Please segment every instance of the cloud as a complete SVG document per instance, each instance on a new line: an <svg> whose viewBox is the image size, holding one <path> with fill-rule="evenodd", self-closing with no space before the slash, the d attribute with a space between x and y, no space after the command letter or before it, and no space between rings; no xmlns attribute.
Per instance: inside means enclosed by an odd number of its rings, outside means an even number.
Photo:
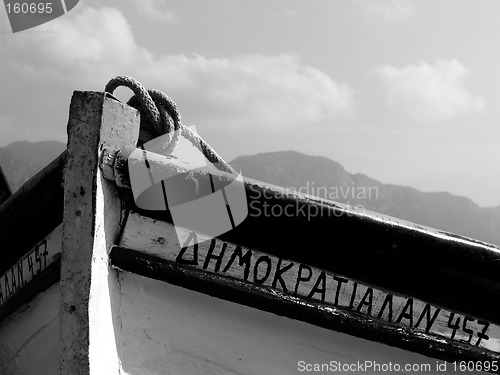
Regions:
<svg viewBox="0 0 500 375"><path fill-rule="evenodd" d="M282 10L279 10L274 12L273 15L277 17L292 18L293 18L297 16L297 11L294 9L286 9Z"/></svg>
<svg viewBox="0 0 500 375"><path fill-rule="evenodd" d="M16 69L23 69L30 74L30 67L37 68L35 74L40 75L46 73L52 76L68 79L67 75L72 76L79 76L83 73L88 74L101 70L104 65L117 69L131 65L135 60L139 63L144 59L150 59L148 51L138 46L133 36L131 28L126 19L118 9L104 7L97 10L87 6L74 15L70 14L40 26L36 28L36 33L21 35L17 38L11 38L6 41L7 45L4 49L11 54L10 67Z"/></svg>
<svg viewBox="0 0 500 375"><path fill-rule="evenodd" d="M391 66L385 66L374 69L374 73L383 79L388 88L387 99L389 107L393 110L401 113L407 117L422 121L446 120L464 114L483 111L485 106L484 99L480 96L471 94L464 86L464 80L470 73L458 60L439 60L432 64L422 63L399 69Z"/></svg>
<svg viewBox="0 0 500 375"><path fill-rule="evenodd" d="M198 121L222 128L237 127L276 129L287 129L329 124L334 118L351 113L353 109L353 92L347 85L335 82L328 75L313 67L302 63L298 57L292 54L283 54L272 56L256 54L235 56L223 58L208 58L201 55L156 55L138 44L126 19L118 9L85 7L72 17L67 16L41 26L38 33L18 39L5 49L11 53L4 71L9 71L11 78L10 85L15 92L20 85L30 87L32 95L40 98L37 109L53 106L72 90L102 90L108 80L117 75L127 74L135 77L147 87L162 90L178 102L182 114L187 112L189 121ZM10 95L8 107L14 111L17 106L15 95ZM3 90L1 95L7 96L7 90Z"/></svg>
<svg viewBox="0 0 500 375"><path fill-rule="evenodd" d="M139 13L154 21L171 22L169 23L181 21L178 16L173 12L167 9L165 0L131 0Z"/></svg>
<svg viewBox="0 0 500 375"><path fill-rule="evenodd" d="M157 63L143 69L142 75L149 77L160 77L160 83L165 87L169 87L186 102L196 106L200 120L207 117L218 118L221 125L230 123L234 126L265 127L270 129L312 125L327 122L352 110L353 92L347 85L335 83L329 76L314 68L300 63L296 56L288 54L269 56L256 54L239 56L228 58L207 58L200 55L189 57L183 55L167 56L160 59Z"/></svg>
<svg viewBox="0 0 500 375"><path fill-rule="evenodd" d="M377 16L390 20L398 20L403 19L409 17L414 14L415 10L412 0L353 0L353 4L358 7L363 9L368 12Z"/></svg>
<svg viewBox="0 0 500 375"><path fill-rule="evenodd" d="M5 146L15 140L25 140L35 142L35 141L56 140L63 141L65 138L65 134L61 133L59 129L53 127L49 128L42 126L40 119L32 121L28 121L12 115L0 115L0 147ZM25 112L31 109L27 102Z"/></svg>

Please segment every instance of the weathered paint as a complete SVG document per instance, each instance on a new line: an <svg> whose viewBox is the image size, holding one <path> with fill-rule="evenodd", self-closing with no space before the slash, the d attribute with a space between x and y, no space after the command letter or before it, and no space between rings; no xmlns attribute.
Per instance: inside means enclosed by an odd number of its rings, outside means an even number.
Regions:
<svg viewBox="0 0 500 375"><path fill-rule="evenodd" d="M260 251L220 240L199 238L195 243L191 237L191 231L175 228L171 224L151 219L132 213L127 220L120 245L157 256L171 262L187 267L248 283L260 287L266 287L309 302L317 302L386 323L403 327L411 331L437 335L443 338L500 353L500 327L483 319L451 311L411 297L399 295L370 285L299 262L295 262ZM178 238L179 233L183 233L182 237Z"/></svg>
<svg viewBox="0 0 500 375"><path fill-rule="evenodd" d="M62 223L63 209L63 191L62 187L63 175L63 166L67 155L66 150L23 185L6 201L0 207L0 252L2 259L0 263L0 274L2 274L44 237Z"/></svg>
<svg viewBox="0 0 500 375"><path fill-rule="evenodd" d="M28 213L15 217L15 225L7 224L14 230L0 233L1 246L17 241L20 234L27 234L23 247L9 254L9 262L1 265L7 273L17 272L16 286L9 280L11 288L19 292L18 279L27 287L24 277L24 265L37 260L36 250L14 269L11 265L42 237L32 233L31 224L20 227L19 223L37 223L48 206L50 219L35 230L54 229L62 216L62 199L57 199L61 189L47 189L61 183L60 163L64 162L64 219L62 232L61 282L51 287L0 322L0 373L5 374L160 374L169 373L204 374L224 374L299 373L299 363L350 363L374 360L379 364L429 364L431 371L444 362L286 318L143 277L118 271L109 266L108 251L115 243L130 202L114 183L105 180L102 174L111 174L111 169L100 170L99 165L103 160L110 162L117 150L136 145L138 131L138 116L136 111L102 93L75 92L70 111L68 151L55 160L49 174L33 179L25 192L29 202L23 201L21 192L10 204L0 207L0 222L10 222L9 212L19 210L35 201L39 190L49 195L42 205L34 205L32 218ZM257 286L276 295L276 299L297 298L307 308L325 304L323 312L341 315L336 307L362 316L377 310L389 294L363 283L343 282L342 288L323 286L321 262L317 251L310 259L316 258L314 264L294 261L294 266L287 268L291 260L276 253L252 250L251 261L253 282L248 280L245 269L234 264L225 269L236 249L234 243L216 240L200 244L195 262L193 247L188 245L181 256L179 244L171 240L174 231L157 233L149 224L132 226L145 241L139 243L127 242L127 231L121 244L162 257L166 262L192 271L189 277L211 274L210 287L216 287L214 280L229 280L228 284L249 284L242 298L248 298ZM485 338L492 331L482 331L479 326L492 329L473 317L461 315L461 328L453 329L454 342L469 346L481 355L484 343L491 341L498 350L497 331ZM455 242L474 250L470 259L485 268L488 277L494 274L497 248L459 238ZM430 241L436 246L449 243L450 235L411 226L405 234L421 235L420 244ZM402 327L397 339L408 340L404 319L409 320L409 298L393 294L393 300L400 298L398 308L392 310ZM437 308L412 300L411 308L428 324ZM272 228L259 218L236 235L249 239L255 225ZM438 260L443 263L442 255L454 254L461 247L449 245ZM394 223L382 222L372 228L376 234ZM308 198L297 203L317 208L318 201ZM384 238L379 248L384 251L395 244ZM164 247L173 245L177 252L165 257ZM343 209L335 204L322 202L321 208ZM453 340L445 334L438 351ZM409 246L408 256L413 259L419 249ZM324 280L340 275L325 270ZM360 224L374 220L357 215ZM300 272L302 264L302 271L310 269L311 278ZM261 248L245 244L244 250ZM338 296L339 304L327 305ZM338 222L344 228L353 222ZM7 302L17 296L9 292ZM319 222L305 223L312 228ZM458 316L450 320L452 328ZM152 228L155 236L147 236ZM434 250L423 246L422 251ZM429 315L423 314L427 305ZM55 208L49 205L56 200ZM433 324L428 325L431 334Z"/></svg>
<svg viewBox="0 0 500 375"><path fill-rule="evenodd" d="M500 325L500 318L496 312L500 310L500 248L490 244L393 218L377 213L358 210L350 206L301 194L297 192L245 179L245 184L248 206L248 216L239 226L220 236L225 240L257 249L265 249L275 256L298 260L308 264L407 295L423 299L437 305L442 304L456 311L466 311L475 316L479 316ZM209 186L212 180L217 184L224 185L230 178L229 174L217 171L211 174L193 170L172 158L152 156L150 164L151 169L171 170L191 176L183 181L188 189L196 191L197 186ZM124 148L114 159L114 181L119 186L130 187L130 178L126 160L131 154ZM173 212L160 210L161 204L157 210L149 211L131 208L142 215L173 223Z"/></svg>
<svg viewBox="0 0 500 375"><path fill-rule="evenodd" d="M115 241L121 221L121 203L117 187L103 178L99 165L104 147L115 150L134 145L137 141L139 129L139 116L137 111L104 93L92 92L75 92L71 102L68 129L68 154L64 170L64 200L63 237L61 268L60 340L61 344L60 361L61 375L96 374L118 374L119 362L116 349L120 326L118 312L110 307L116 297L117 284L116 273L108 265L108 249Z"/></svg>
<svg viewBox="0 0 500 375"><path fill-rule="evenodd" d="M126 272L120 272L121 297L119 306L123 328L119 351L123 374L136 375L182 374L197 375L226 374L237 375L264 374L283 375L307 373L299 370L299 361L309 364L364 364L368 361L382 365L430 365L430 371L417 371L413 372L431 374L454 373L452 364L378 343L323 329L312 325L215 298L179 287ZM364 372L354 370L350 373L380 374L385 372L365 368ZM437 371L437 364L445 367L448 371Z"/></svg>
<svg viewBox="0 0 500 375"><path fill-rule="evenodd" d="M28 303L19 308L6 319L0 323L0 375L41 375L59 375L59 303L60 299L59 284L55 284L38 295Z"/></svg>
<svg viewBox="0 0 500 375"><path fill-rule="evenodd" d="M62 231L62 225L60 225L45 238L21 258L8 270L0 277L0 307L5 304L8 300L16 294L21 292L23 288L29 283L38 275L49 267L61 253Z"/></svg>

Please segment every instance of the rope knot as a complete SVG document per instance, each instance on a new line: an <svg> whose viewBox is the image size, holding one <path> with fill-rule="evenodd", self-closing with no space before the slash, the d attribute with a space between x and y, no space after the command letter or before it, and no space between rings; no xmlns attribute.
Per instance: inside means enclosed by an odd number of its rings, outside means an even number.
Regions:
<svg viewBox="0 0 500 375"><path fill-rule="evenodd" d="M109 81L104 90L112 94L117 87L122 86L130 88L134 93L127 104L140 111L141 116L138 146L141 146L147 142L167 134L167 136L162 138L163 142L162 149L162 153L167 155L172 153L178 144L180 136L181 120L180 114L174 101L159 90L146 90L138 81L131 77L125 76L119 76Z"/></svg>
<svg viewBox="0 0 500 375"><path fill-rule="evenodd" d="M130 88L134 94L127 104L137 109L141 113L140 128L138 146L142 146L145 143L157 139L162 144L155 144L154 149L165 155L171 154L175 149L179 141L181 134L203 153L206 158L220 170L234 174L237 174L232 167L228 164L197 134L182 124L180 114L174 101L164 93L158 90L146 90L138 81L131 77L127 76L117 76L109 81L104 90L112 94L117 87L122 86Z"/></svg>

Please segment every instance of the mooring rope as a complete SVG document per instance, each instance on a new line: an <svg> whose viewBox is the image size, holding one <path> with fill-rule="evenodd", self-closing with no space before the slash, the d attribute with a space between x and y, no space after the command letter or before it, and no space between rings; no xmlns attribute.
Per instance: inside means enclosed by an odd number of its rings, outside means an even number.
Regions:
<svg viewBox="0 0 500 375"><path fill-rule="evenodd" d="M138 81L131 77L127 76L117 76L109 81L104 90L112 94L118 87L122 86L127 87L133 91L135 95L131 98L127 104L139 110L141 114L141 119L139 139L139 144L143 144L153 139L165 134L169 134L163 146L163 153L167 155L171 154L175 149L179 141L180 135L187 139L202 152L205 157L220 170L231 173L236 174L236 171L217 154L213 148L207 143L196 133L182 124L180 114L174 101L164 93L158 90L146 90Z"/></svg>

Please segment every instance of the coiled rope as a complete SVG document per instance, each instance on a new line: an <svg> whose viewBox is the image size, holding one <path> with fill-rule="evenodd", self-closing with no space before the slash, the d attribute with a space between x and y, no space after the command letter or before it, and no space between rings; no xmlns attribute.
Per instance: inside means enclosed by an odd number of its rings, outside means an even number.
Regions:
<svg viewBox="0 0 500 375"><path fill-rule="evenodd" d="M162 92L158 90L146 90L138 81L131 77L127 76L117 76L109 81L104 90L112 94L120 86L127 87L133 91L135 95L126 103L139 110L141 114L141 118L139 139L138 143L141 145L153 139L161 136L167 134L166 140L163 146L163 154L168 155L174 151L179 141L180 135L187 139L202 152L205 157L209 161L222 171L234 174L237 172L227 163L196 133L182 124L181 117L176 105L172 99Z"/></svg>

